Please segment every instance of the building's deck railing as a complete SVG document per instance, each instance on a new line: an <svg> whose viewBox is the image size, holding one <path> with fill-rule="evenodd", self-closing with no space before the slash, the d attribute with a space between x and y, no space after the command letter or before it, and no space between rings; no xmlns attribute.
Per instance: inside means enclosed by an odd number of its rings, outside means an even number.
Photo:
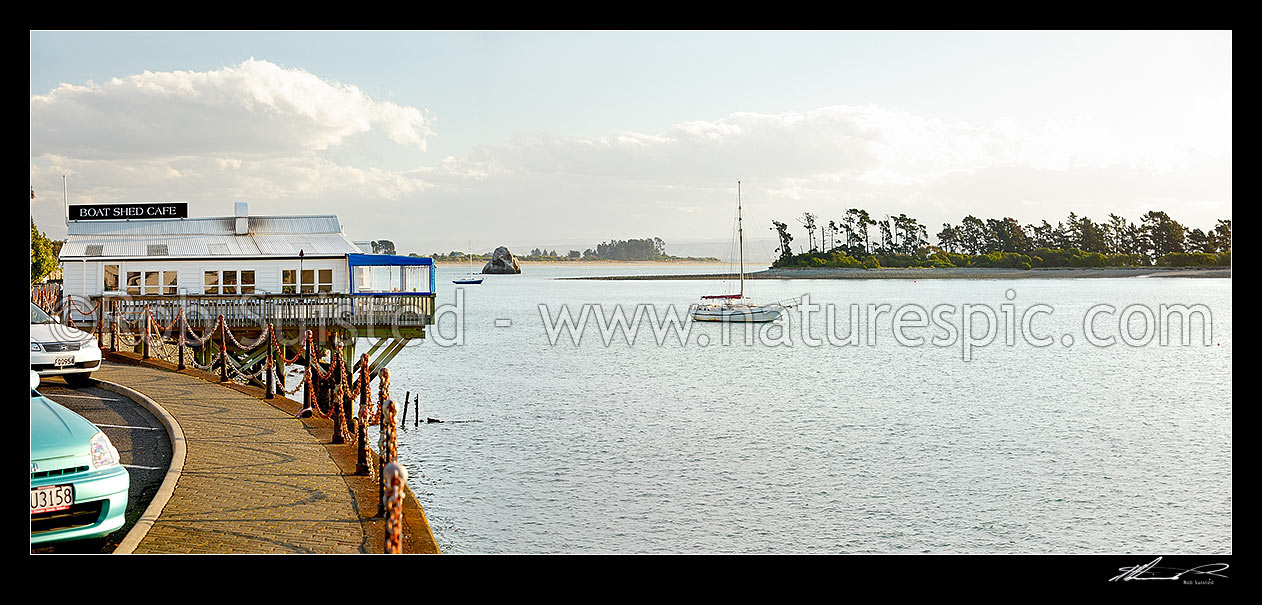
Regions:
<svg viewBox="0 0 1262 605"><path fill-rule="evenodd" d="M218 316L223 315L229 328L265 328L269 322L278 328L301 327L312 329L320 327L366 329L396 327L422 327L434 323L434 295L369 295L327 294L263 294L259 295L111 296L104 298L105 314L117 313L120 318L131 320L139 318L147 306L155 319L162 323L170 322L183 308L188 327L194 330L201 330L215 326ZM93 297L92 304L96 304L101 297Z"/></svg>

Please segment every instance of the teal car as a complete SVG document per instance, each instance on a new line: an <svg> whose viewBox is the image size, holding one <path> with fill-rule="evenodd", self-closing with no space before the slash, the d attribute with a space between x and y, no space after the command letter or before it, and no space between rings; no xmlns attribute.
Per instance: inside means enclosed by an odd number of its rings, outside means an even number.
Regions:
<svg viewBox="0 0 1262 605"><path fill-rule="evenodd" d="M39 375L31 371L30 447L31 469L31 544L100 537L119 529L124 523L130 480L127 470L120 465L118 451L100 429L79 415L38 393Z"/></svg>

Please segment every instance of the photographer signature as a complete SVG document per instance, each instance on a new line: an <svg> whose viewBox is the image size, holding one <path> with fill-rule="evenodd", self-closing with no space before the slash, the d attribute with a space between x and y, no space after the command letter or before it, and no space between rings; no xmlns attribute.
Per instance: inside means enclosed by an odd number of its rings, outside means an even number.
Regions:
<svg viewBox="0 0 1262 605"><path fill-rule="evenodd" d="M1110 579L1110 581L1153 580L1179 580L1186 574L1203 575L1225 578L1227 577L1219 573L1227 569L1229 565L1225 563L1213 563L1182 570L1176 568L1162 567L1156 566L1163 558L1159 557L1148 564L1118 568L1122 573ZM1156 575L1160 569L1160 573L1173 573L1173 575Z"/></svg>

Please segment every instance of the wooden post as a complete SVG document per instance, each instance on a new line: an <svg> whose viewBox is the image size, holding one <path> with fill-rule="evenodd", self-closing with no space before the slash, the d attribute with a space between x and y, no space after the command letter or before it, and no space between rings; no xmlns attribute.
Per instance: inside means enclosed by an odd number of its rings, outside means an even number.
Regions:
<svg viewBox="0 0 1262 605"><path fill-rule="evenodd" d="M405 426L409 404L410 396L410 391L405 391L405 402L403 407L402 416L400 422L400 426Z"/></svg>

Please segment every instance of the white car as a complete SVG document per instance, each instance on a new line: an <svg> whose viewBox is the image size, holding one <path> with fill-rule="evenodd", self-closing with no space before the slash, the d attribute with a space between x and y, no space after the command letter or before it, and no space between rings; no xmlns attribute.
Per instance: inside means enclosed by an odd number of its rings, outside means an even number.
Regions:
<svg viewBox="0 0 1262 605"><path fill-rule="evenodd" d="M100 367L102 354L93 334L64 325L31 302L30 358L31 370L42 376L64 376L65 380L73 385L86 384L92 372Z"/></svg>

